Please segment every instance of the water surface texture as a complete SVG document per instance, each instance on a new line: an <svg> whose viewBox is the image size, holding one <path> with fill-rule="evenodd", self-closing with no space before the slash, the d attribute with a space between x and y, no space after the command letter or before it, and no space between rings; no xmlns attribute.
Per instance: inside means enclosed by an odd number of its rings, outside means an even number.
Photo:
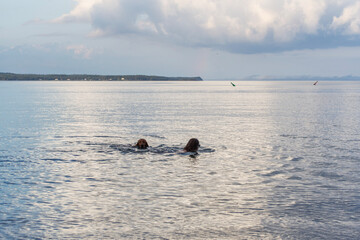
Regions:
<svg viewBox="0 0 360 240"><path fill-rule="evenodd" d="M359 239L360 230L360 82L320 82L314 87L311 82L237 82L235 88L228 82L210 82L0 82L0 239L241 239ZM175 153L193 136L200 140L201 148L196 158ZM122 147L136 142L140 138L146 138L153 151L129 151Z"/></svg>

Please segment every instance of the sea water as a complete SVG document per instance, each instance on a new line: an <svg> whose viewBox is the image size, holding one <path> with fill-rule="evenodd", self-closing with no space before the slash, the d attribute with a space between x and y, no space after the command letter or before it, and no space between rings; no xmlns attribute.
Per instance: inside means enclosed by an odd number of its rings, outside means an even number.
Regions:
<svg viewBox="0 0 360 240"><path fill-rule="evenodd" d="M235 81L235 88L227 81L205 82L0 82L0 239L304 239L359 239L360 232L360 82L339 82L321 81L315 86L310 82L269 82ZM202 146L195 157L177 154L192 137L198 138ZM133 151L126 147L136 143L139 138L146 138L152 151Z"/></svg>

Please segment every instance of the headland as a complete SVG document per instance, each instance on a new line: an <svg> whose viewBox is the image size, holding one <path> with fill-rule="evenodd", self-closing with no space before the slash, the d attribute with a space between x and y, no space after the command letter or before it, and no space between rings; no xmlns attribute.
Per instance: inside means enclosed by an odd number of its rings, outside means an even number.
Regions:
<svg viewBox="0 0 360 240"><path fill-rule="evenodd" d="M102 75L80 74L27 74L5 73L0 73L0 81L203 81L202 77L167 77L163 76L143 75Z"/></svg>

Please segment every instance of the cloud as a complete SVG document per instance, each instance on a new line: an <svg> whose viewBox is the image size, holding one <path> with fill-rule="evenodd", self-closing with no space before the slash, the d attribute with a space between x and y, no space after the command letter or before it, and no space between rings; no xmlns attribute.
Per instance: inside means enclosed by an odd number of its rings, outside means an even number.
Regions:
<svg viewBox="0 0 360 240"><path fill-rule="evenodd" d="M91 11L92 11L94 6L97 4L102 2L102 0L75 0L79 3L78 4L70 13L62 15L62 16L54 20L53 22L58 23L64 23L76 21L87 22L91 20L90 15Z"/></svg>
<svg viewBox="0 0 360 240"><path fill-rule="evenodd" d="M98 58L92 56L97 56L101 54L100 50L95 47L83 46L81 44L69 46L63 43L40 43L36 44L31 44L19 45L12 47L0 48L0 72L31 73L67 73L71 74L76 73L96 73L101 72L102 68L106 68L113 63L108 61L107 64L102 65L103 62ZM83 61L85 57L87 61ZM103 71L105 74L107 71Z"/></svg>
<svg viewBox="0 0 360 240"><path fill-rule="evenodd" d="M54 21L59 23L86 22L92 25L93 31L90 35L98 37L107 36L120 36L126 34L133 34L137 36L153 37L159 40L175 42L182 45L207 47L242 53L271 52L310 48L321 48L359 45L360 25L360 1L350 0L259 0L255 1L241 0L156 0L149 1L138 0L77 0L78 4L70 13L66 14Z"/></svg>
<svg viewBox="0 0 360 240"><path fill-rule="evenodd" d="M67 33L53 32L51 33L45 33L39 34L35 34L32 36L41 37L64 37L69 36L71 35Z"/></svg>
<svg viewBox="0 0 360 240"><path fill-rule="evenodd" d="M9 53L13 56L24 55L22 56L40 55L44 55L48 54L66 56L70 58L79 59L90 59L94 55L102 54L100 49L94 49L90 47L86 46L82 44L76 44L70 45L55 43L50 44L39 44L23 45L12 47L4 48L0 48L0 54Z"/></svg>
<svg viewBox="0 0 360 240"><path fill-rule="evenodd" d="M73 52L74 55L84 59L90 59L92 54L93 54L93 49L87 47L83 45L70 45L66 47L66 50Z"/></svg>
<svg viewBox="0 0 360 240"><path fill-rule="evenodd" d="M360 34L360 1L359 1L345 8L344 9L340 17L334 17L333 21L332 26L335 29L342 28L346 29L343 32L350 35L355 34Z"/></svg>
<svg viewBox="0 0 360 240"><path fill-rule="evenodd" d="M26 22L23 24L24 26L38 24L43 24L47 23L47 21L39 18L35 18L35 19L30 20Z"/></svg>

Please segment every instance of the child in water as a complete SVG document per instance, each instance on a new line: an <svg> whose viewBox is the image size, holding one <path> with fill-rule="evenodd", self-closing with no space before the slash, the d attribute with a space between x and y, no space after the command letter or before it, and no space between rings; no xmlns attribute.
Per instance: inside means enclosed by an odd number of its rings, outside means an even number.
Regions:
<svg viewBox="0 0 360 240"><path fill-rule="evenodd" d="M146 140L144 139L139 139L136 145L135 146L139 149L147 149L149 146Z"/></svg>
<svg viewBox="0 0 360 240"><path fill-rule="evenodd" d="M182 152L184 153L188 153L185 155L196 155L198 150L200 146L199 140L195 138L191 138L188 142L186 146L184 147ZM135 147L140 150L145 150L149 148L149 146L146 140L144 139L139 139Z"/></svg>
<svg viewBox="0 0 360 240"><path fill-rule="evenodd" d="M191 138L188 142L186 146L185 146L183 150L184 152L193 153L197 154L197 152L200 146L199 140L195 138Z"/></svg>

